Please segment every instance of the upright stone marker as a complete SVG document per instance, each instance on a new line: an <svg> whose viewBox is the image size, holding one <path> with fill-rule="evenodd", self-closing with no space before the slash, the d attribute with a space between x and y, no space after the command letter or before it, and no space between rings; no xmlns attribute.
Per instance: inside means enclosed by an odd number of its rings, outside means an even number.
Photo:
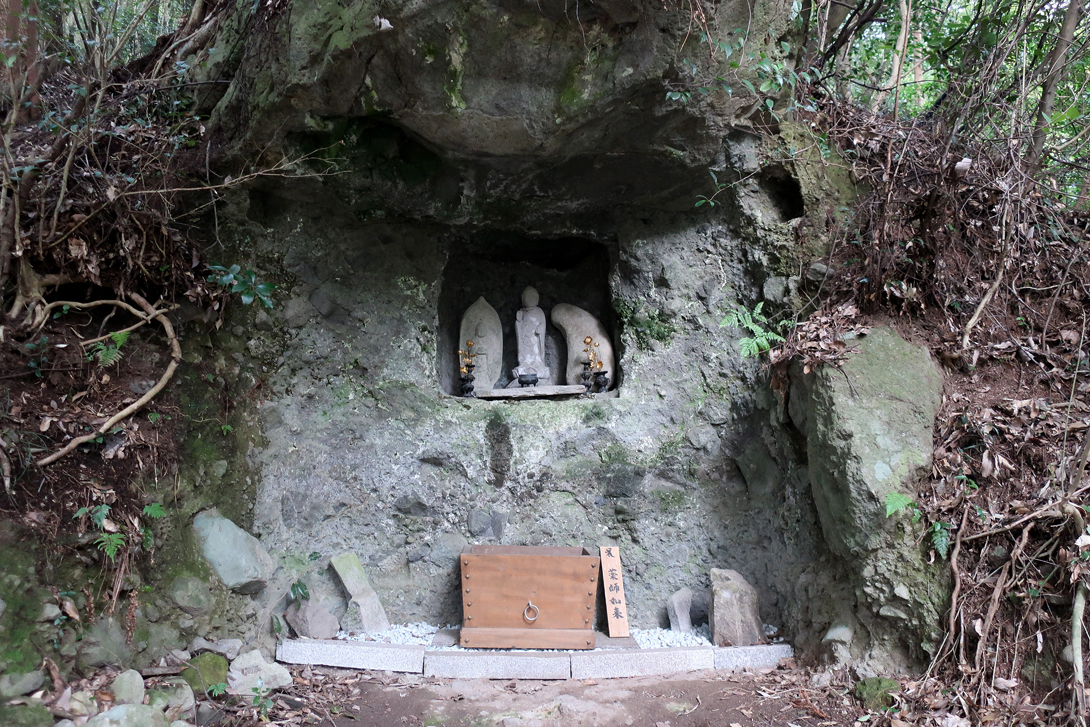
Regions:
<svg viewBox="0 0 1090 727"><path fill-rule="evenodd" d="M713 598L709 618L709 625L712 635L712 641L715 646L749 646L759 644L764 641L763 629L759 614L757 592L737 571L725 569L710 569Z"/></svg>
<svg viewBox="0 0 1090 727"><path fill-rule="evenodd" d="M624 590L622 569L619 554L619 549L615 546L601 546L600 550L601 558L601 567L607 611L609 634L612 638L628 637L630 635L627 617L627 609Z"/></svg>
<svg viewBox="0 0 1090 727"><path fill-rule="evenodd" d="M375 633L388 630L390 625L383 607L376 593L370 584L365 571L357 556L351 552L346 552L330 559L330 565L337 574L349 597L348 610L342 620L342 628L347 631L362 631L366 633Z"/></svg>
<svg viewBox="0 0 1090 727"><path fill-rule="evenodd" d="M667 602L667 611L672 632L687 633L692 631L690 611L693 593L687 586L674 593Z"/></svg>

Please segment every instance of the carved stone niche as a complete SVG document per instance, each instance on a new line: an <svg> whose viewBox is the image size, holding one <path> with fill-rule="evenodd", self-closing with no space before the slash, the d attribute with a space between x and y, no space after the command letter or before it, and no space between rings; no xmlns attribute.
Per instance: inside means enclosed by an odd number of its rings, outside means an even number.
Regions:
<svg viewBox="0 0 1090 727"><path fill-rule="evenodd" d="M550 381L542 383L582 385L582 377L567 382L572 364L564 334L551 316L554 307L563 304L584 310L601 323L600 350L609 350L613 369L619 369L619 355L615 357L617 323L610 304L610 252L605 244L581 238L542 239L501 232L486 232L449 240L439 299L438 378L440 388L449 395L462 395L457 350L466 348L462 335L463 316L474 306L478 312L484 308L477 302L482 297L498 316L502 330L502 361L496 381L487 381L492 375L475 366L475 390L478 394L493 389L510 389L508 395L517 398L531 393L519 394L513 371L519 366L516 323L526 287L537 289L537 306L543 311L545 320L544 361L550 372ZM610 371L611 390L620 381L620 370ZM490 372L496 370L491 364L482 368Z"/></svg>

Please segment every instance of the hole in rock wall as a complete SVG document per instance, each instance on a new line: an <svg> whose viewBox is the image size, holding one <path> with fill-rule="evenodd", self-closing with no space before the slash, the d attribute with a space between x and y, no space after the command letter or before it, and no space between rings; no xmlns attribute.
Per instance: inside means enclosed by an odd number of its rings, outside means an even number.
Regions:
<svg viewBox="0 0 1090 727"><path fill-rule="evenodd" d="M758 183L761 189L768 197L783 222L803 217L805 213L804 199L799 181L784 167L776 165L767 168L762 171Z"/></svg>
<svg viewBox="0 0 1090 727"><path fill-rule="evenodd" d="M449 242L439 301L438 363L440 388L446 393L460 395L457 349L465 347L459 333L463 315L481 296L495 309L502 327L502 364L500 377L491 383L478 376L476 389L505 388L514 380L512 370L519 365L516 323L523 291L529 286L539 293L538 305L545 315L544 359L558 384L577 384L582 382L565 380L568 351L563 334L553 323L550 314L555 305L565 303L582 308L600 321L609 334L614 352L619 350L609 288L610 253L606 245L583 238L538 239L507 232L487 232ZM609 375L617 383L619 371Z"/></svg>

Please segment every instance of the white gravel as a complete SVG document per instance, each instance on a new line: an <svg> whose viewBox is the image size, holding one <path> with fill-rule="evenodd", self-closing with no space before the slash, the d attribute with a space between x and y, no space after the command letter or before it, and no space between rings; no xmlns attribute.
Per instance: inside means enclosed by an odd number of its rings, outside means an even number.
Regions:
<svg viewBox="0 0 1090 727"><path fill-rule="evenodd" d="M421 645L430 646L436 632L441 629L458 628L453 625L438 626L421 622L394 625L387 631L375 634L353 634L342 631L335 637L342 640L408 645ZM679 633L664 629L632 629L631 634L639 646L646 649L661 648L711 646L709 627L705 624L695 627L691 633ZM456 645L433 647L440 650L463 651L462 647ZM556 650L513 649L512 651L554 651Z"/></svg>
<svg viewBox="0 0 1090 727"><path fill-rule="evenodd" d="M437 631L442 628L451 628L447 626L437 626L421 622L415 623L392 625L389 630L374 634L339 632L336 639L407 645L429 645Z"/></svg>
<svg viewBox="0 0 1090 727"><path fill-rule="evenodd" d="M674 632L667 629L631 629L631 634L642 649L681 647L711 646L709 627L706 624L694 627L692 631L688 633Z"/></svg>

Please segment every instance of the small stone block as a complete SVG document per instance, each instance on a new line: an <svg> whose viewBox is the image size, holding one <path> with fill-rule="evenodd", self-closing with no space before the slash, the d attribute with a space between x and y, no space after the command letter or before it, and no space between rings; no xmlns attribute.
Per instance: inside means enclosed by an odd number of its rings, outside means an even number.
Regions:
<svg viewBox="0 0 1090 727"><path fill-rule="evenodd" d="M460 638L460 629L454 628L452 629L439 629L434 635L430 644L431 647L454 646L458 645Z"/></svg>
<svg viewBox="0 0 1090 727"><path fill-rule="evenodd" d="M424 660L424 675L430 677L500 679L567 679L571 677L570 658L567 653L541 654L528 653L496 652L467 653L451 651L427 651Z"/></svg>
<svg viewBox="0 0 1090 727"><path fill-rule="evenodd" d="M595 649L640 649L639 645L633 636L622 637L611 637L602 632L596 632Z"/></svg>
<svg viewBox="0 0 1090 727"><path fill-rule="evenodd" d="M571 652L571 675L573 679L608 678L669 674L714 668L714 650L709 647L691 647L687 648L673 648L580 652Z"/></svg>
<svg viewBox="0 0 1090 727"><path fill-rule="evenodd" d="M353 641L325 640L299 640L289 639L280 643L277 648L277 660L287 663L305 664L411 673L423 672L424 646L420 645L381 644Z"/></svg>
<svg viewBox="0 0 1090 727"><path fill-rule="evenodd" d="M755 669L775 668L782 659L793 657L793 648L788 644L773 644L739 647L723 647L714 649L714 664L716 669L735 671L748 668Z"/></svg>

